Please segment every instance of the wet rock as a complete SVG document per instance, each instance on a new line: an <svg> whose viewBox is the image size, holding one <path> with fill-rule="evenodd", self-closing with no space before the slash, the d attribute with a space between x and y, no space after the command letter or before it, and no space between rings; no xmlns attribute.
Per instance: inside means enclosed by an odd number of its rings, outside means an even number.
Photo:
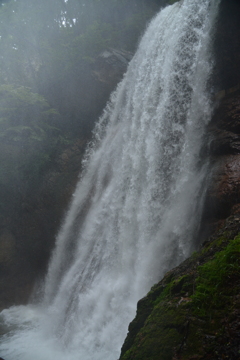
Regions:
<svg viewBox="0 0 240 360"><path fill-rule="evenodd" d="M238 0L222 0L220 6L220 10L218 18L217 29L215 36L215 48L216 70L216 76L215 80L218 84L220 89L228 89L233 87L240 83L240 74L239 70L240 66L240 29L239 25L240 15L240 8Z"/></svg>
<svg viewBox="0 0 240 360"><path fill-rule="evenodd" d="M209 187L207 199L206 209L208 216L212 215L217 218L225 218L233 212L236 207L236 205L240 203L240 156L232 156L224 157L215 164L215 168L212 180L211 186Z"/></svg>
<svg viewBox="0 0 240 360"><path fill-rule="evenodd" d="M129 327L129 332L122 348L120 360L140 360L144 359L155 360L191 360L195 359L202 360L239 359L240 349L240 329L239 325L240 313L240 283L238 273L240 266L240 235L234 238L240 232L239 216L232 216L223 223L221 228L203 245L200 251L195 253L179 266L168 272L162 280L152 288L145 298L138 302L137 315Z"/></svg>
<svg viewBox="0 0 240 360"><path fill-rule="evenodd" d="M240 135L232 133L233 132L228 131L224 131L216 130L214 134L214 138L211 143L210 146L211 153L215 155L240 154Z"/></svg>
<svg viewBox="0 0 240 360"><path fill-rule="evenodd" d="M126 71L129 62L133 56L132 53L124 50L118 49L109 48L102 52L97 58L94 67L93 73L97 80L103 83L105 83L111 86L114 82L116 85L116 80L120 81L123 75Z"/></svg>
<svg viewBox="0 0 240 360"><path fill-rule="evenodd" d="M205 221L207 217L210 222L210 218L224 219L236 210L236 205L240 203L240 93L238 91L223 99L221 104L215 114L209 128L209 132L211 137L210 148L210 152L212 160L212 180L208 192L205 209Z"/></svg>
<svg viewBox="0 0 240 360"><path fill-rule="evenodd" d="M0 234L0 271L2 271L9 265L13 265L16 259L16 247L15 238L11 232L6 228L3 228Z"/></svg>

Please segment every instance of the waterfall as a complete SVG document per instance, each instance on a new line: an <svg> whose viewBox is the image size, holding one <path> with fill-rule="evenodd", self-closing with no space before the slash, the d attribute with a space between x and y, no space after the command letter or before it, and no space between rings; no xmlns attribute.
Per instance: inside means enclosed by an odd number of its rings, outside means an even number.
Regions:
<svg viewBox="0 0 240 360"><path fill-rule="evenodd" d="M0 313L2 326L8 330L0 342L0 355L7 360L50 360L54 359L83 360L116 360L119 356L121 346L127 333L127 327L135 314L137 302L165 272L185 259L194 250L194 241L199 227L208 171L207 160L201 156L206 126L211 117L212 106L211 101L210 77L212 70L211 48L213 28L220 0L183 0L162 10L151 22L123 79L112 96L102 116L95 127L93 139L87 150L84 160L84 170L74 195L71 206L59 234L45 283L43 299L36 305L13 307Z"/></svg>

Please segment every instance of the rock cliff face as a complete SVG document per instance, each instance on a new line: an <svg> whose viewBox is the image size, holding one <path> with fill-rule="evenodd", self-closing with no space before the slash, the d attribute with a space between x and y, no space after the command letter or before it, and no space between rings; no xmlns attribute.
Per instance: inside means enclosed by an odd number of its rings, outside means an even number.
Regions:
<svg viewBox="0 0 240 360"><path fill-rule="evenodd" d="M122 349L120 360L178 360L204 360L209 359L213 360L228 359L236 360L240 358L240 238L239 234L240 228L240 214L228 218L224 223L224 226L218 231L214 235L209 241L205 242L200 251L194 254L178 267L167 273L163 279L151 289L147 296L139 301L136 317L129 326L129 332Z"/></svg>
<svg viewBox="0 0 240 360"><path fill-rule="evenodd" d="M209 130L211 138L210 149L212 155L213 171L213 180L209 190L207 202L208 207L207 211L213 213L215 218L219 220L223 219L230 215L238 211L238 205L240 201L240 131L240 93L238 90L237 92L229 95L223 99L221 105L216 112L211 123Z"/></svg>
<svg viewBox="0 0 240 360"><path fill-rule="evenodd" d="M209 127L210 145L210 153L212 161L213 179L208 192L205 216L205 221L211 220L219 223L228 216L236 212L240 201L240 190L239 186L240 164L240 90L240 29L239 25L240 17L240 6L238 1L234 0L227 1L222 0L219 15L214 45L216 62L214 80L220 90L217 95L216 108L214 115Z"/></svg>
<svg viewBox="0 0 240 360"><path fill-rule="evenodd" d="M99 55L96 61L94 68L93 73L97 80L109 86L111 90L116 85L116 81L120 81L124 72L127 70L128 63L132 59L133 55L132 53L123 50L115 49L107 49Z"/></svg>
<svg viewBox="0 0 240 360"><path fill-rule="evenodd" d="M215 43L216 65L216 79L218 83L220 90L225 89L231 88L240 83L240 75L239 71L240 63L240 54L239 50L240 46L239 29L240 9L238 0L222 0L220 6Z"/></svg>

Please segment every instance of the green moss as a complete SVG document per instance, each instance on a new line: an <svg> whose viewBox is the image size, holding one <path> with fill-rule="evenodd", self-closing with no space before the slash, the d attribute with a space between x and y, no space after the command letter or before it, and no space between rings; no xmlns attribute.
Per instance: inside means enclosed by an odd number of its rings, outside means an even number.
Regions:
<svg viewBox="0 0 240 360"><path fill-rule="evenodd" d="M240 287L239 279L240 271L240 234L231 241L229 233L226 232L206 243L201 251L194 254L179 267L169 272L160 283L154 285L146 297L139 302L137 316L129 327L129 333L122 351L120 360L170 360L179 358L186 360L193 358L199 359L210 358L214 354L222 339L228 339L223 320L228 316L235 320L234 310L238 301L235 295L239 295ZM207 358L206 354L210 354Z"/></svg>
<svg viewBox="0 0 240 360"><path fill-rule="evenodd" d="M225 249L216 254L213 260L207 262L198 268L199 276L196 280L196 287L194 295L192 296L194 312L202 316L212 316L213 311L225 308L229 302L229 296L234 295L240 289L232 288L231 284L235 277L239 277L240 273L240 236L238 236L229 243Z"/></svg>
<svg viewBox="0 0 240 360"><path fill-rule="evenodd" d="M187 274L176 278L175 278L171 281L164 287L162 287L162 290L159 296L154 300L153 304L156 305L161 302L171 298L173 299L175 295L177 297L180 295L185 295L189 296L193 291L193 280L192 275L188 274Z"/></svg>
<svg viewBox="0 0 240 360"><path fill-rule="evenodd" d="M223 248L226 244L226 243L231 236L227 231L223 233L223 234L212 241L210 241L207 243L206 243L204 247L200 253L200 255L203 255L207 253L212 249L219 249Z"/></svg>
<svg viewBox="0 0 240 360"><path fill-rule="evenodd" d="M184 337L186 331L185 312L176 313L176 306L169 305L167 308L161 304L158 304L154 309L148 318L143 328L139 332L132 347L125 353L121 359L125 360L126 359L145 360L149 359L154 360L159 360L159 354L161 354L161 360L171 360L174 352L174 347L177 347L179 343L181 343Z"/></svg>

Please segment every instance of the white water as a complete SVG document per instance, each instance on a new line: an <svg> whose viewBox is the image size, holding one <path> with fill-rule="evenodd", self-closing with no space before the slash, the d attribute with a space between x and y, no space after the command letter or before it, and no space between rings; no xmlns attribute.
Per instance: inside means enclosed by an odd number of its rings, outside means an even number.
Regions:
<svg viewBox="0 0 240 360"><path fill-rule="evenodd" d="M203 203L207 165L200 157L206 125L211 117L211 107L207 85L212 69L210 51L212 30L217 12L219 0L185 0L164 9L152 22L146 32L123 80L119 85L96 128L94 140L88 150L85 160L85 171L75 193L71 207L57 240L57 245L51 261L42 300L38 305L13 307L0 313L1 320L8 332L0 341L0 355L7 360L116 360L127 332L127 326L134 316L137 302L166 271L187 257L193 248L193 240L197 233Z"/></svg>

